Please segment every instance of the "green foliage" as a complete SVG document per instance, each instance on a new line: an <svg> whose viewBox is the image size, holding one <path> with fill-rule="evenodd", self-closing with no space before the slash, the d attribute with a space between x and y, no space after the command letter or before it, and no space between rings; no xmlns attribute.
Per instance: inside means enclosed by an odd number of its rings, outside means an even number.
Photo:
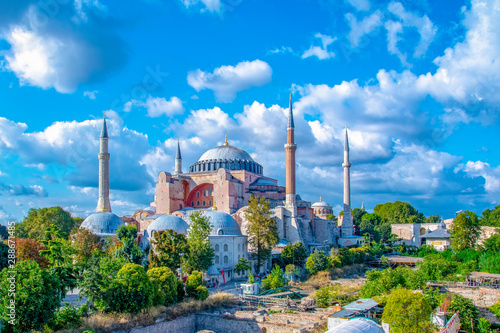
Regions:
<svg viewBox="0 0 500 333"><path fill-rule="evenodd" d="M208 289L204 286L198 286L195 292L196 296L195 298L201 301L205 300L209 297L209 293Z"/></svg>
<svg viewBox="0 0 500 333"><path fill-rule="evenodd" d="M8 256L9 246L1 241L0 242L0 271L4 268L8 266Z"/></svg>
<svg viewBox="0 0 500 333"><path fill-rule="evenodd" d="M464 211L457 216L453 222L450 231L452 238L452 245L453 249L457 250L461 250L469 248L474 248L479 237L480 233L480 226L479 221L477 215L473 212L468 211Z"/></svg>
<svg viewBox="0 0 500 333"><path fill-rule="evenodd" d="M56 309L60 307L61 297L59 292L60 288L60 282L57 276L53 275L46 269L41 269L37 263L30 260L17 262L12 269L4 269L0 274L0 318L7 322L11 319L6 315L11 312L8 308L11 304L11 300L15 300L15 326L7 324L5 329L15 332L25 332L33 330L39 330L54 317ZM12 281L15 285L15 295L14 299L8 295Z"/></svg>
<svg viewBox="0 0 500 333"><path fill-rule="evenodd" d="M500 299L498 302L488 308L498 319L500 319Z"/></svg>
<svg viewBox="0 0 500 333"><path fill-rule="evenodd" d="M118 312L135 313L153 306L153 301L156 296L154 286L142 266L134 263L125 264L118 272L117 276L104 291L103 300L103 305L100 310L106 312Z"/></svg>
<svg viewBox="0 0 500 333"><path fill-rule="evenodd" d="M189 297L197 298L197 293L196 291L197 287L202 285L203 284L203 280L202 273L198 271L192 271L190 275L187 277L186 282L186 291Z"/></svg>
<svg viewBox="0 0 500 333"><path fill-rule="evenodd" d="M482 216L480 219L480 225L485 226L500 227L500 205L498 205L492 210L487 208L484 212L483 210Z"/></svg>
<svg viewBox="0 0 500 333"><path fill-rule="evenodd" d="M178 279L177 282L177 302L181 302L184 298L185 294L185 290L184 285L182 281L182 279Z"/></svg>
<svg viewBox="0 0 500 333"><path fill-rule="evenodd" d="M245 217L248 222L248 243L255 252L256 262L256 271L258 272L266 260L268 260L271 256L271 248L279 241L278 228L275 220L271 216L271 211L269 202L262 197L260 200L252 194L250 198L248 208L245 212Z"/></svg>
<svg viewBox="0 0 500 333"><path fill-rule="evenodd" d="M410 267L400 266L395 269L389 268L381 271L373 270L366 272L366 281L362 287L361 296L364 298L369 298L382 295L387 293L393 289L400 287L402 288L417 289L424 289L426 281L423 276L422 272L419 270L412 270Z"/></svg>
<svg viewBox="0 0 500 333"><path fill-rule="evenodd" d="M263 280L262 281L262 287L266 290L275 289L283 286L288 282L286 278L282 269L277 265L275 265L268 276Z"/></svg>
<svg viewBox="0 0 500 333"><path fill-rule="evenodd" d="M485 252L479 257L479 261L478 263L481 272L485 272L497 274L500 274L500 252Z"/></svg>
<svg viewBox="0 0 500 333"><path fill-rule="evenodd" d="M425 216L408 203L399 201L395 201L393 204L389 202L384 204L379 204L374 207L374 212L382 218L386 222L391 224L408 223L421 223L425 222Z"/></svg>
<svg viewBox="0 0 500 333"><path fill-rule="evenodd" d="M389 324L391 328L391 332L398 333L413 333L432 332L434 328L430 322L430 317L432 310L426 298L420 293L415 293L407 289L395 289L389 296L382 317L382 321Z"/></svg>
<svg viewBox="0 0 500 333"><path fill-rule="evenodd" d="M438 254L432 254L425 257L423 262L418 264L419 269L427 280L453 280L458 268L460 264L459 262L448 260L442 256Z"/></svg>
<svg viewBox="0 0 500 333"><path fill-rule="evenodd" d="M298 241L291 244L287 244L284 248L281 254L285 266L291 264L298 265L302 265L307 258L307 252L302 242Z"/></svg>
<svg viewBox="0 0 500 333"><path fill-rule="evenodd" d="M255 279L253 274L250 272L248 276L247 284L248 283L255 283Z"/></svg>
<svg viewBox="0 0 500 333"><path fill-rule="evenodd" d="M239 274L245 273L247 271L251 269L249 261L242 257L241 256L235 266L235 272Z"/></svg>
<svg viewBox="0 0 500 333"><path fill-rule="evenodd" d="M488 251L499 252L500 250L500 234L497 233L488 238L484 240L482 246L484 250Z"/></svg>
<svg viewBox="0 0 500 333"><path fill-rule="evenodd" d="M145 255L144 251L142 251L138 245L135 238L124 237L121 239L122 245L113 253L114 257L122 257L127 259L131 263L137 264L141 264Z"/></svg>
<svg viewBox="0 0 500 333"><path fill-rule="evenodd" d="M174 271L179 268L182 260L181 254L185 255L188 251L188 244L185 235L176 233L175 231L168 229L169 230L159 231L154 233L153 238L150 238L152 246L152 248L149 253L149 267L168 267Z"/></svg>
<svg viewBox="0 0 500 333"><path fill-rule="evenodd" d="M478 321L477 331L480 333L490 333L491 331L491 325L487 319L485 318L480 318Z"/></svg>
<svg viewBox="0 0 500 333"><path fill-rule="evenodd" d="M423 295L425 297L433 310L442 304L446 296L446 294L441 293L439 289L440 288L425 287L427 288L423 288Z"/></svg>
<svg viewBox="0 0 500 333"><path fill-rule="evenodd" d="M157 268L152 268L147 271L147 274L154 286L155 290L153 301L153 306L164 305L168 305L173 304L177 302L177 281L176 277L171 270L167 267L155 267Z"/></svg>
<svg viewBox="0 0 500 333"><path fill-rule="evenodd" d="M438 215L440 214L435 214L437 215L433 215L428 217L425 222L428 223L439 223L441 220L440 216Z"/></svg>
<svg viewBox="0 0 500 333"><path fill-rule="evenodd" d="M461 329L465 330L470 333L473 333L472 326L477 327L478 325L479 312L478 308L474 305L472 301L458 294L453 294L450 306L448 311L454 312L459 311L459 316L461 325Z"/></svg>
<svg viewBox="0 0 500 333"><path fill-rule="evenodd" d="M9 234L6 226L2 225L0 225L0 241L3 240L5 240L9 238Z"/></svg>
<svg viewBox="0 0 500 333"><path fill-rule="evenodd" d="M82 318L87 307L83 304L80 308L69 303L64 303L64 306L59 309L56 313L54 319L49 323L49 327L53 330L56 331L74 329L80 327L83 321Z"/></svg>
<svg viewBox="0 0 500 333"><path fill-rule="evenodd" d="M360 232L360 224L364 215L367 214L366 210L358 208L354 208L352 211L353 223L356 231L356 235L361 235Z"/></svg>
<svg viewBox="0 0 500 333"><path fill-rule="evenodd" d="M308 258L306 262L306 268L309 272L312 276L313 275L319 272L327 269L330 267L330 263L327 256L326 256L324 251L314 251Z"/></svg>
<svg viewBox="0 0 500 333"><path fill-rule="evenodd" d="M34 239L39 241L45 239L45 232L51 225L55 225L60 229L61 237L67 239L71 231L75 228L80 227L81 219L71 217L70 213L64 210L60 207L51 207L49 208L39 208L37 209L33 208L28 211L28 215L24 218L23 222L19 225L20 237Z"/></svg>
<svg viewBox="0 0 500 333"><path fill-rule="evenodd" d="M295 265L291 264L290 264L285 267L285 273L290 276L292 281L294 281L294 277L295 277L299 276L300 272Z"/></svg>
<svg viewBox="0 0 500 333"><path fill-rule="evenodd" d="M117 238L121 240L128 239L135 239L137 236L137 227L134 225L121 225L116 232L116 234Z"/></svg>
<svg viewBox="0 0 500 333"><path fill-rule="evenodd" d="M80 228L72 231L71 235L70 233L71 246L73 250L73 255L74 265L77 266L79 271L82 272L86 269L88 269L90 260L94 251L102 251L104 243L101 237L84 228Z"/></svg>
<svg viewBox="0 0 500 333"><path fill-rule="evenodd" d="M209 237L212 229L212 225L209 218L198 211L190 215L191 222L189 225L187 241L188 251L184 258L185 270L189 273L196 270L206 272L213 263L213 260L215 256L214 249L210 246Z"/></svg>

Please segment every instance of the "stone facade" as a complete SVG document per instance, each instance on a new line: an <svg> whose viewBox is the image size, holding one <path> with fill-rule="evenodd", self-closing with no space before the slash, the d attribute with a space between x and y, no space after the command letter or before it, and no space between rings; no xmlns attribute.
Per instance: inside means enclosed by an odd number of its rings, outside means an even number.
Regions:
<svg viewBox="0 0 500 333"><path fill-rule="evenodd" d="M422 245L423 243L421 236L431 231L435 231L440 227L440 223L410 223L406 224L391 224L393 234L397 235L402 240L398 244L404 244L418 247Z"/></svg>

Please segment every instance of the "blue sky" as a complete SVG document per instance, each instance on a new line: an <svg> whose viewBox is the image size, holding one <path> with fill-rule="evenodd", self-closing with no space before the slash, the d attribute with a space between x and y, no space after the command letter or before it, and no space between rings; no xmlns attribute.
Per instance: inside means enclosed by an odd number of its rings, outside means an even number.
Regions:
<svg viewBox="0 0 500 333"><path fill-rule="evenodd" d="M116 214L129 214L153 201L155 180L159 171L173 171L176 141L180 138L185 172L206 150L222 143L227 132L230 144L246 149L264 168L264 173L284 184L284 148L288 94L292 93L296 126L297 156L297 189L303 198L314 202L321 196L339 212L342 196L342 145L344 125L350 127L352 204L372 210L375 204L398 200L407 201L424 213L452 217L460 208L481 212L500 203L500 132L498 116L500 107L500 0L450 1L291 0L287 1L232 0L108 1L100 0L0 1L0 9L0 222L21 219L31 207L61 206L83 218L93 211L97 202L98 138L104 110L109 118L111 166L111 205Z"/></svg>

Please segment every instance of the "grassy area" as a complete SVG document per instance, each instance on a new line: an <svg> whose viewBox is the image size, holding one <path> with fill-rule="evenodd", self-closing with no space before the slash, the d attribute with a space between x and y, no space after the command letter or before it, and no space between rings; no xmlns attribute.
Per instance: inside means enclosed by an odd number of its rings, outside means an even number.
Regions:
<svg viewBox="0 0 500 333"><path fill-rule="evenodd" d="M91 329L97 332L109 332L117 330L129 330L134 327L153 325L157 318L163 317L167 320L170 320L191 314L221 307L229 306L238 304L239 300L233 295L224 293L217 293L204 301L192 300L187 300L169 307L163 307L152 308L136 314L110 314L96 313L85 319L82 328Z"/></svg>
<svg viewBox="0 0 500 333"><path fill-rule="evenodd" d="M322 271L310 277L307 281L299 282L292 282L288 284L294 286L301 288L305 290L316 290L328 286L334 285L336 279L357 274L363 274L367 269L364 264L355 264L353 265L347 266L340 268L331 268L327 271Z"/></svg>

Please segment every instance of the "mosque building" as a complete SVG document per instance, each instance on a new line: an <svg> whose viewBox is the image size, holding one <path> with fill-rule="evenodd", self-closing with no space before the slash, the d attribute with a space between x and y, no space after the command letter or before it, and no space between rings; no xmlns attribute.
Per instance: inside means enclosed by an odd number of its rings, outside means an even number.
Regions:
<svg viewBox="0 0 500 333"><path fill-rule="evenodd" d="M286 153L286 186L279 185L277 180L265 176L261 165L253 159L246 151L228 144L227 137L223 145L207 150L189 169L188 173L183 173L181 149L178 141L174 174L164 171L159 172L154 200L149 207L137 211L130 217L123 217L127 223L111 212L109 197L109 167L108 136L105 118L100 137L99 170L99 197L96 211L84 220L82 227L102 236L114 234L120 225L135 224L138 228L139 241L145 247L158 231L170 229L187 236L190 222L189 216L195 211L200 211L211 220L213 226L209 239L215 252L214 263L208 270L207 276L214 281L223 275L226 282L236 277L233 269L240 258L250 259L247 244L247 228L248 222L244 216L251 195L264 198L270 202L274 218L277 223L280 241L275 250L279 250L287 244L299 241L303 243L309 253L317 249L330 251L331 247L356 245L360 243L360 236L355 236L350 206L350 174L349 149L347 127L345 134L344 161L344 197L343 216L339 216L339 227L335 220L327 220L328 215L333 214L332 206L321 200L315 203L303 200L296 192L295 157L297 145L294 141L295 130L292 105L290 97L287 131L287 141L284 146Z"/></svg>

